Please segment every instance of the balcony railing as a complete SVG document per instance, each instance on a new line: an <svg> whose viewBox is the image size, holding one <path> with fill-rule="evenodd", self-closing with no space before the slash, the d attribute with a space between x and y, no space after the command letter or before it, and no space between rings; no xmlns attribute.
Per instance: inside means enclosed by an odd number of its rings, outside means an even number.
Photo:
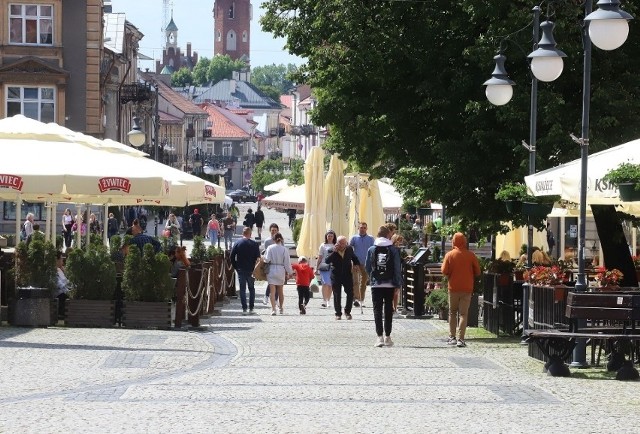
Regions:
<svg viewBox="0 0 640 434"><path fill-rule="evenodd" d="M121 87L120 94L120 103L124 104L128 102L137 102L148 101L151 97L151 88L149 84L145 83L134 83L132 84L126 84Z"/></svg>

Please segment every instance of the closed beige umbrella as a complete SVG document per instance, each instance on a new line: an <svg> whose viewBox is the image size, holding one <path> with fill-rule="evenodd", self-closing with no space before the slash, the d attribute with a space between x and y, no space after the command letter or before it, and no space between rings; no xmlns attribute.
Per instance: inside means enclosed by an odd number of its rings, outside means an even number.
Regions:
<svg viewBox="0 0 640 434"><path fill-rule="evenodd" d="M316 146L311 149L304 166L305 186L305 204L303 221L297 248L297 255L311 257L316 256L320 245L323 242L326 224L326 219L324 199L324 152L322 148Z"/></svg>
<svg viewBox="0 0 640 434"><path fill-rule="evenodd" d="M349 231L350 235L356 234L358 229L359 222L366 222L370 230L370 234L375 235L379 227L385 222L382 202L377 180L368 180L368 174L357 173L349 175L347 178L350 194L349 217Z"/></svg>
<svg viewBox="0 0 640 434"><path fill-rule="evenodd" d="M348 215L347 198L345 194L345 184L344 171L347 165L336 155L332 155L327 176L324 182L324 200L326 207L326 215L327 229L333 229L339 235L349 236Z"/></svg>

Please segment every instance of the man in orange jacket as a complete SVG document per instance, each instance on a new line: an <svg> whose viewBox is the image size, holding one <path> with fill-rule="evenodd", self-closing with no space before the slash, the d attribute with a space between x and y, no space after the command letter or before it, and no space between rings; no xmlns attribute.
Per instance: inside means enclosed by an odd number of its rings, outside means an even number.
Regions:
<svg viewBox="0 0 640 434"><path fill-rule="evenodd" d="M450 336L446 344L462 347L466 346L464 339L466 330L468 313L474 286L474 280L481 272L478 260L474 253L468 250L467 245L467 238L460 232L454 234L452 241L453 249L445 255L441 268L442 273L448 278L449 306L449 322ZM459 332L458 339L456 339L456 329L458 326Z"/></svg>

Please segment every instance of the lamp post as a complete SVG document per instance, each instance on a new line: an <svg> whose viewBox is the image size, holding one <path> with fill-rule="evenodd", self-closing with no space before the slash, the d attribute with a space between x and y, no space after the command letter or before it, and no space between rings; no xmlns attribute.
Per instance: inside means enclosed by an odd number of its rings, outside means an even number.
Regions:
<svg viewBox="0 0 640 434"><path fill-rule="evenodd" d="M146 136L139 123L140 119L135 115L132 120L133 123L131 131L127 132L128 139L132 146L136 147L140 147L144 144L146 140Z"/></svg>
<svg viewBox="0 0 640 434"><path fill-rule="evenodd" d="M584 52L582 116L581 138L577 140L581 148L581 165L579 211L578 255L578 273L575 287L575 291L585 291L587 287L585 268L586 215L588 159L591 68L591 43L604 50L612 50L618 48L625 42L628 35L628 20L633 19L632 16L619 8L620 4L619 0L599 0L597 4L599 9L592 13L592 0L584 1L585 15L582 30L582 36ZM555 41L552 34L553 24L547 21L540 25L543 35L536 49L528 56L531 60L531 70L534 77L532 82L531 131L534 131L530 145L530 173L532 166L535 173L535 156L532 164L531 155L535 153L535 119L534 92L537 98L537 84L532 83L537 80L552 81L561 75L563 53L555 49ZM485 82L487 96L491 102L497 105L505 104L510 100L512 91L508 78L504 69L504 59L498 59L500 55L496 57L496 67L491 79ZM574 366L586 366L585 340L579 340L573 354ZM534 9L534 35L536 26ZM532 242L532 236L529 237L529 247ZM522 318L527 318L527 311Z"/></svg>

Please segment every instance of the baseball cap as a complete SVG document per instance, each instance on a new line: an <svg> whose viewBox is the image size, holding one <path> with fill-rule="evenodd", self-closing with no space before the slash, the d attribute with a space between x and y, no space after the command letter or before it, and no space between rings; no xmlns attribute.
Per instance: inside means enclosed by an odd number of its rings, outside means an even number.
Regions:
<svg viewBox="0 0 640 434"><path fill-rule="evenodd" d="M304 256L300 256L299 258L299 262L307 261L307 258Z"/></svg>

